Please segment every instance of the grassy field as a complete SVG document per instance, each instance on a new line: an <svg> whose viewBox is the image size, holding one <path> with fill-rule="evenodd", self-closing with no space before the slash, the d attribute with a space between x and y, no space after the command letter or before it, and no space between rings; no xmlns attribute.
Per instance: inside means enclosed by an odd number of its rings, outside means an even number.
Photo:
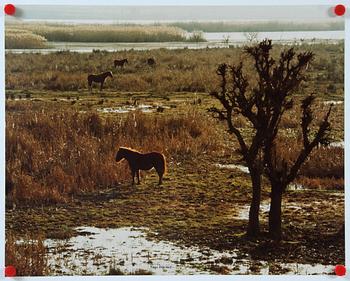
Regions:
<svg viewBox="0 0 350 281"><path fill-rule="evenodd" d="M58 52L44 55L40 54L6 54L6 88L17 90L38 90L77 91L83 93L87 93L87 75L93 73L99 73L111 70L114 74L114 78L106 81L104 86L107 90L114 91L137 92L156 92L163 96L170 92L209 92L217 87L217 78L215 74L217 65L224 62L235 63L245 59L241 48L191 50L186 49L178 50L168 50L164 49L148 51L97 52L89 53ZM306 45L296 46L296 50L309 50L315 52L315 60L310 67L309 76L310 83L306 84L303 90L302 95L312 92L326 96L330 99L343 96L344 59L343 54L344 44L325 45L321 44ZM129 62L124 69L114 69L113 60L127 58ZM152 56L156 62L156 66L152 67L148 66L146 62ZM275 46L275 53L279 52L284 46Z"/></svg>
<svg viewBox="0 0 350 281"><path fill-rule="evenodd" d="M250 256L255 261L337 264L344 263L344 237L337 232L344 221L344 150L340 147L319 147L304 165L295 184L303 184L303 188L290 188L283 200L283 223L285 240L277 245L263 236L259 242L246 240L243 235L248 221L237 218L250 203L251 187L249 175L238 168L224 168L227 164L243 165L236 151L237 143L226 133L224 125L211 117L207 110L216 103L207 92L219 86L214 68L221 62L236 62L242 58L241 48L205 50L161 50L137 52L79 54L66 52L46 55L38 54L6 54L6 186L8 194L6 200L7 264L15 259L14 252L31 257L29 247L17 248L15 241L21 237L28 240L37 235L41 237L33 246L31 251L43 251L42 239L51 238L66 239L77 234L75 228L82 225L112 228L127 226L150 228L148 235L154 239L172 241L180 245L196 245L221 251L238 249L240 257ZM338 101L331 114L332 138L334 142L343 140L344 122L342 60L343 45L314 45L298 47L313 50L316 54L315 63L309 67L310 80L295 98L296 107L280 122L284 138L279 139L278 151L288 159L294 159L298 143L300 112L297 107L303 94L315 92L318 97L315 107L315 115L319 121L331 102ZM162 186L157 186L157 174L153 171L142 173L141 185L133 186L126 162L116 163L114 157L119 146L129 146L144 152L154 150L163 152L167 159L167 173ZM113 59L127 57L130 62L124 70L114 70L114 79L106 81L106 90L90 94L85 85L86 74L91 71L98 72L110 69ZM19 275L32 274L49 274L50 270L44 266L45 256L36 261L40 272L28 269L25 262ZM249 138L250 132L245 119L236 118L242 132ZM268 204L269 186L264 180L261 204ZM154 68L142 63L149 57L154 57L158 63ZM267 211L262 211L262 230L267 230ZM225 273L225 269L207 265L213 267L213 273ZM270 273L282 274L276 266ZM258 266L250 272L257 272Z"/></svg>

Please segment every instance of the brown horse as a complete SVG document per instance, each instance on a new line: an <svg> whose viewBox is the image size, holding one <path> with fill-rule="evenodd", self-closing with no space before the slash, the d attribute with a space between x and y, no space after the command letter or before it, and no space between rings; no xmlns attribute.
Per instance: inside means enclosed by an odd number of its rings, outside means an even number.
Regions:
<svg viewBox="0 0 350 281"><path fill-rule="evenodd" d="M127 62L128 64L128 59L123 59L121 60L114 60L114 67L116 68L117 66L123 68L124 68L124 66Z"/></svg>
<svg viewBox="0 0 350 281"><path fill-rule="evenodd" d="M150 66L154 66L156 63L155 59L153 58L148 58L147 60L147 64Z"/></svg>
<svg viewBox="0 0 350 281"><path fill-rule="evenodd" d="M166 161L165 157L162 153L156 152L152 152L144 154L132 149L124 147L120 147L117 153L115 158L117 162L121 161L122 159L126 159L129 165L131 171L132 177L132 185L136 184L134 179L136 175L140 185L140 170L149 170L154 167L157 172L159 177L159 181L158 185L161 185L162 183L163 176L166 170Z"/></svg>
<svg viewBox="0 0 350 281"><path fill-rule="evenodd" d="M113 78L113 75L111 71L110 71L99 74L94 74L88 75L88 82L89 90L92 91L92 84L93 82L100 83L100 91L102 91L104 82L107 77L109 77Z"/></svg>

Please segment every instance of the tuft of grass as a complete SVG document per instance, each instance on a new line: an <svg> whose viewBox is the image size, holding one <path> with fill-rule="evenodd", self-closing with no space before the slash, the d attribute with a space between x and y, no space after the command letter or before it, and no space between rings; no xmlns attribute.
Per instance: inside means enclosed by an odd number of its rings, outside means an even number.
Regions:
<svg viewBox="0 0 350 281"><path fill-rule="evenodd" d="M152 275L154 274L150 271L142 269L135 270L134 272L129 274L125 274L121 269L113 267L112 266L107 274L108 275Z"/></svg>
<svg viewBox="0 0 350 281"><path fill-rule="evenodd" d="M121 269L117 268L112 268L112 267L108 270L110 271L106 274L109 275L125 275L123 271Z"/></svg>
<svg viewBox="0 0 350 281"><path fill-rule="evenodd" d="M132 275L152 275L154 274L150 271L142 269L139 269L135 271Z"/></svg>
<svg viewBox="0 0 350 281"><path fill-rule="evenodd" d="M42 276L47 275L48 271L48 266L46 253L46 249L43 242L43 238L39 235L34 237L26 235L20 239L14 235L11 231L6 231L5 252L5 265L14 265L16 268L16 272L17 276Z"/></svg>

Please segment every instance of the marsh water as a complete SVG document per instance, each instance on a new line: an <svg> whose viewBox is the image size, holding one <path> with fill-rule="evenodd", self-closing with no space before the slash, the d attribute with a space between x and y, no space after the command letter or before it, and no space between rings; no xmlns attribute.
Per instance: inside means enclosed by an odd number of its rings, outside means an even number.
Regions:
<svg viewBox="0 0 350 281"><path fill-rule="evenodd" d="M148 50L164 48L169 49L180 49L187 48L192 49L215 48L226 48L232 46L239 46L247 43L247 34L243 32L216 32L212 33L203 33L203 36L208 42L170 42L124 43L102 43L60 42L50 42L51 48L47 49L16 49L6 50L7 52L18 53L34 52L39 53L47 53L59 51L66 51L68 50L82 53L87 52L91 52L94 50L115 51L134 50ZM286 32L261 32L257 33L257 40L268 38L283 44L318 43L322 42L327 43L334 43L344 39L345 35L344 31L292 31ZM192 33L187 33L188 37L190 37Z"/></svg>
<svg viewBox="0 0 350 281"><path fill-rule="evenodd" d="M275 32L257 32L257 40L261 40L265 38L268 38L272 40L288 42L295 40L339 40L344 39L344 35L345 35L344 31L292 31L284 32L279 31ZM209 41L222 41L225 37L231 42L241 42L247 40L247 34L244 32L213 32L211 33L203 33L205 39Z"/></svg>
<svg viewBox="0 0 350 281"><path fill-rule="evenodd" d="M249 171L248 167L242 165L236 164L222 164L219 163L215 164L215 166L221 169L236 170L236 169L239 170L244 173L249 173Z"/></svg>
<svg viewBox="0 0 350 281"><path fill-rule="evenodd" d="M158 104L157 106L156 104L152 105L141 104L137 105L128 105L116 107L107 107L96 110L103 113L128 113L132 111L140 111L144 113L150 113L158 111L159 112L164 110L165 109L169 109L170 107Z"/></svg>
<svg viewBox="0 0 350 281"><path fill-rule="evenodd" d="M148 228L138 228L126 227L114 229L108 229L83 226L76 229L79 235L66 240L48 239L44 241L48 249L48 263L52 275L106 275L116 270L124 274L134 274L142 270L156 275L193 274L216 274L215 268L220 268L226 274L269 274L273 264L265 262L253 262L249 256L238 258L236 250L221 252L207 248L200 248L196 246L187 247L177 245L171 242L151 239L147 237ZM329 265L315 264L277 263L281 268L291 274L332 274L333 266Z"/></svg>

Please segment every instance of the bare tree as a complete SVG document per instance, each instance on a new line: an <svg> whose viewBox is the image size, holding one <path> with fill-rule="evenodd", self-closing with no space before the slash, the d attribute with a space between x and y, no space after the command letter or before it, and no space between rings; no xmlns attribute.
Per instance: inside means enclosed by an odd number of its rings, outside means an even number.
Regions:
<svg viewBox="0 0 350 281"><path fill-rule="evenodd" d="M221 79L221 90L218 92L213 92L210 94L221 102L223 109L213 107L208 110L221 120L225 120L228 128L228 132L236 137L239 143L240 147L239 151L245 161L250 173L252 184L252 199L249 214L249 220L247 232L247 236L256 236L260 233L259 220L259 212L261 196L261 178L263 166L259 153L263 143L264 132L260 126L258 120L258 115L253 108L255 101L255 97L253 94L247 95L247 89L249 84L247 79L242 73L243 64L241 63L238 67L222 64L218 67L217 72ZM246 140L238 127L235 123L234 116L241 114L249 120L255 132L250 143ZM228 85L228 77L230 73L230 85Z"/></svg>
<svg viewBox="0 0 350 281"><path fill-rule="evenodd" d="M230 41L230 36L228 35L224 35L223 38L222 43L227 44L228 45Z"/></svg>
<svg viewBox="0 0 350 281"><path fill-rule="evenodd" d="M327 137L330 127L328 120L331 110L331 106L315 133L310 131L313 119L311 107L314 100L314 95L306 97L302 103L302 110L303 114L301 124L303 139L303 147L294 163L289 168L284 160L281 165L276 165L275 148L275 141L278 133L281 119L285 112L293 108L293 101L292 96L295 91L305 79L305 69L314 56L310 51L296 54L293 48L282 52L277 63L271 56L272 44L271 40L265 40L254 46L244 48L245 53L253 59L254 69L257 74L257 84L250 87L248 79L243 73L243 65L242 61L238 66L230 66L223 64L218 67L217 73L221 78L221 92L214 92L210 94L220 101L223 109L213 108L209 110L227 123L228 131L236 137L240 146L240 152L249 169L252 182L252 200L250 208L247 234L259 234L259 211L262 173L266 174L271 184L271 204L269 216L269 230L272 237L276 239L281 239L281 207L282 195L288 184L294 180L301 166L305 161L314 147L327 141ZM244 116L249 122L252 130L251 140L244 138L234 121L235 114Z"/></svg>
<svg viewBox="0 0 350 281"><path fill-rule="evenodd" d="M258 37L259 33L257 32L244 32L244 34L243 34L246 39L247 40L249 44L251 44L258 41Z"/></svg>

